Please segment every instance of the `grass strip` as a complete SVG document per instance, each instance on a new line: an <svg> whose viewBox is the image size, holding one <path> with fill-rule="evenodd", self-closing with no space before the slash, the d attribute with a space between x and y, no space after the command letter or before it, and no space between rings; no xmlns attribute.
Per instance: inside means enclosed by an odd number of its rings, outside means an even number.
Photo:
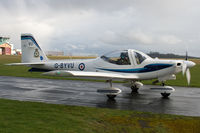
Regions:
<svg viewBox="0 0 200 133"><path fill-rule="evenodd" d="M196 133L200 132L200 117L195 117L181 116L162 114L145 113L134 111L119 110L96 108L89 107L71 106L61 105L41 103L37 102L19 101L12 100L0 99L0 132L5 133L25 133L29 132L34 133L56 133L60 132L65 133L111 133L111 132L118 133L130 133L137 132L135 133L145 132L149 133L156 132L166 133L170 132L175 133L186 133L191 132Z"/></svg>

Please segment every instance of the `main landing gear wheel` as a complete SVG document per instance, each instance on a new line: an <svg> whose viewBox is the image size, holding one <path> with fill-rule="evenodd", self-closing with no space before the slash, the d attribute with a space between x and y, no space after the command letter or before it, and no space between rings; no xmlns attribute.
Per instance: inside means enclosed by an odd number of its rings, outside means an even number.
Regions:
<svg viewBox="0 0 200 133"><path fill-rule="evenodd" d="M107 95L108 98L112 100L115 100L113 99L117 96L115 95Z"/></svg>
<svg viewBox="0 0 200 133"><path fill-rule="evenodd" d="M110 85L108 88L100 89L97 90L98 93L105 94L108 98L110 100L114 100L114 99L117 95L121 93L121 90L118 88L112 87L112 80L107 80L107 81Z"/></svg>
<svg viewBox="0 0 200 133"><path fill-rule="evenodd" d="M131 93L138 93L139 87L140 89L143 85L141 82L137 81L131 81L131 87L130 87L132 91Z"/></svg>
<svg viewBox="0 0 200 133"><path fill-rule="evenodd" d="M138 93L138 89L140 89L135 86L131 86L131 88L132 92L130 93Z"/></svg>
<svg viewBox="0 0 200 133"><path fill-rule="evenodd" d="M161 93L162 97L164 98L168 98L171 93Z"/></svg>

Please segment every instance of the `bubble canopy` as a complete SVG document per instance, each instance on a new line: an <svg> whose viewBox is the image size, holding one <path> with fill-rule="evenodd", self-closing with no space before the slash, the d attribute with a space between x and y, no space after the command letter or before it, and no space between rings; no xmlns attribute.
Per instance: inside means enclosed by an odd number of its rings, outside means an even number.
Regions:
<svg viewBox="0 0 200 133"><path fill-rule="evenodd" d="M118 65L131 65L131 61L129 60L134 59L137 64L140 64L148 58L152 58L147 55L139 51L133 50L117 50L119 51L114 51L106 54L102 56L101 55L101 59L102 59L107 62ZM130 55L134 55L132 56L133 58L130 57Z"/></svg>

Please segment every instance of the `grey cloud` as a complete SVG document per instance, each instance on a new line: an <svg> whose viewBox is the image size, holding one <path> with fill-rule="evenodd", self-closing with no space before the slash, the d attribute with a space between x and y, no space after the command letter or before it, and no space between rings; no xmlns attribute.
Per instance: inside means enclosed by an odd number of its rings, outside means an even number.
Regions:
<svg viewBox="0 0 200 133"><path fill-rule="evenodd" d="M166 1L154 0L92 0L25 0L0 0L0 13L1 17L0 26L0 35L9 36L11 37L11 41L18 49L20 46L20 34L25 32L32 33L36 38L43 49L50 50L56 49L58 50L69 49L76 53L82 52L83 53L96 53L100 54L106 51L117 49L121 49L132 48L147 52L151 51L172 52L180 54L184 53L188 45L190 53L195 56L199 56L199 47L200 41L199 37L200 33L200 13L199 15L200 10L198 6L200 2L196 0L184 0L180 2L179 0L168 0Z"/></svg>

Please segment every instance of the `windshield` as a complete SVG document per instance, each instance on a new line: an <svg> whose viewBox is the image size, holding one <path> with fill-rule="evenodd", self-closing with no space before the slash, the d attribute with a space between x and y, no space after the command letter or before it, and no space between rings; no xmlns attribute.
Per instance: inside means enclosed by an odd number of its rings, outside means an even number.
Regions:
<svg viewBox="0 0 200 133"><path fill-rule="evenodd" d="M130 65L131 64L130 61L128 54L128 51L126 50L122 51L117 51L101 56L101 57L103 60L108 62L111 63L119 65Z"/></svg>
<svg viewBox="0 0 200 133"><path fill-rule="evenodd" d="M139 53L138 52L134 52L135 57L137 64L141 64L146 58L146 57Z"/></svg>

